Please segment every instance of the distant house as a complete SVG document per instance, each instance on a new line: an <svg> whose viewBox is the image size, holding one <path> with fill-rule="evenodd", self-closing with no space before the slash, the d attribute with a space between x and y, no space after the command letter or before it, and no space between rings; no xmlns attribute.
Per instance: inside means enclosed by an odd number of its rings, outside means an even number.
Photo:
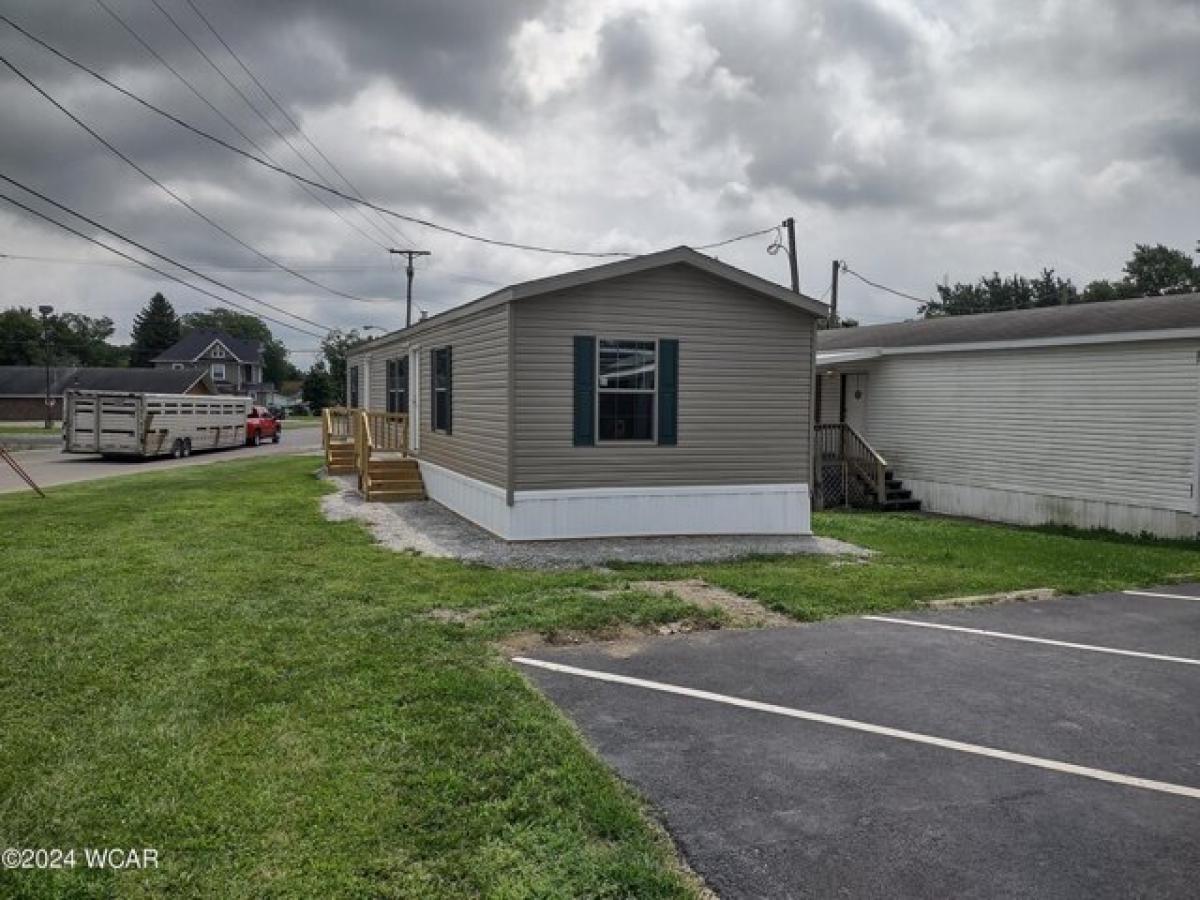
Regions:
<svg viewBox="0 0 1200 900"><path fill-rule="evenodd" d="M63 393L71 389L167 393L213 394L217 391L208 378L206 370L192 367L176 369L117 368L101 367L50 367L50 397L52 419L61 420ZM46 369L40 366L0 366L0 421L31 421L44 419L46 410Z"/></svg>
<svg viewBox="0 0 1200 900"><path fill-rule="evenodd" d="M679 248L514 285L381 338L357 345L348 352L347 397L355 408L408 415L408 453L415 457L427 496L507 540L633 535L809 533L814 333L828 306L688 248Z"/></svg>
<svg viewBox="0 0 1200 900"><path fill-rule="evenodd" d="M264 403L266 396L274 391L274 385L263 381L263 347L260 341L237 338L223 332L208 330L197 330L188 333L177 343L160 354L151 361L154 367L180 370L195 367L206 369L218 392L251 395L258 403Z"/></svg>
<svg viewBox="0 0 1200 900"><path fill-rule="evenodd" d="M1175 537L1196 537L1200 511L1200 293L935 319L824 331L818 337L817 424L846 423L884 457L890 470L928 511L1025 524L1055 523Z"/></svg>

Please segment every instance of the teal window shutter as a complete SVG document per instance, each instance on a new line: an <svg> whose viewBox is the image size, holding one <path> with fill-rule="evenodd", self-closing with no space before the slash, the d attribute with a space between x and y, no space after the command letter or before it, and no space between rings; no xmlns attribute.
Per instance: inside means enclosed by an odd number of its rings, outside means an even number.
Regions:
<svg viewBox="0 0 1200 900"><path fill-rule="evenodd" d="M658 445L677 445L678 431L678 365L679 343L677 339L660 339L659 345L658 434Z"/></svg>
<svg viewBox="0 0 1200 900"><path fill-rule="evenodd" d="M574 401L574 419L573 442L575 446L591 446L595 444L595 404L596 338L591 336L574 336L574 377L573 381Z"/></svg>
<svg viewBox="0 0 1200 900"><path fill-rule="evenodd" d="M445 357L445 392L446 396L445 405L445 431L448 435L453 433L452 421L453 417L453 385L452 381L453 375L452 348L448 347L444 349Z"/></svg>

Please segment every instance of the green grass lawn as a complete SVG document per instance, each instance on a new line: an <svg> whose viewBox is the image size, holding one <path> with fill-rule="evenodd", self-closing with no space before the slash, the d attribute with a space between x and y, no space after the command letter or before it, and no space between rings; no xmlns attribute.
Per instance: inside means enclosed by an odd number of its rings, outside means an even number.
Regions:
<svg viewBox="0 0 1200 900"><path fill-rule="evenodd" d="M516 631L587 631L681 620L717 625L718 614L627 589L633 579L697 575L807 620L852 611L902 608L933 597L1005 588L1049 586L1076 591L1147 584L1200 575L1200 555L1194 545L1000 528L912 516L824 514L818 530L880 551L867 563L825 559L762 559L719 565L566 573L497 571L381 550L357 524L324 522L317 511L316 459L290 457L156 473L52 489L47 499L0 495L0 847L155 847L162 865L152 872L0 872L0 896L438 897L684 897L696 891L636 798L589 753L570 726L507 664L492 642ZM469 623L446 621L448 611L470 612Z"/></svg>

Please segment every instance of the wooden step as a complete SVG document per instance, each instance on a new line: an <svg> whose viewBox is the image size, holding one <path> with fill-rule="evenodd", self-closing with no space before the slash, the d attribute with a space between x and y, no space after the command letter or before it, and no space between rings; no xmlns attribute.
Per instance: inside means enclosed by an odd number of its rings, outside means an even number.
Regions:
<svg viewBox="0 0 1200 900"><path fill-rule="evenodd" d="M414 478L396 477L390 476L382 477L372 474L369 479L369 490L409 490L413 489L424 490L424 485L419 476Z"/></svg>
<svg viewBox="0 0 1200 900"><path fill-rule="evenodd" d="M348 475L356 473L353 464L344 465L330 464L326 466L327 474L334 475Z"/></svg>
<svg viewBox="0 0 1200 900"><path fill-rule="evenodd" d="M372 459L369 464L370 470L389 471L411 471L415 472L419 471L419 465L415 459Z"/></svg>
<svg viewBox="0 0 1200 900"><path fill-rule="evenodd" d="M918 499L904 499L900 500L890 500L881 505L881 509L888 512L899 511L919 511L921 507L921 501Z"/></svg>
<svg viewBox="0 0 1200 900"><path fill-rule="evenodd" d="M392 489L382 490L372 486L368 491L366 499L371 502L400 502L426 500L426 496L422 487L407 489Z"/></svg>

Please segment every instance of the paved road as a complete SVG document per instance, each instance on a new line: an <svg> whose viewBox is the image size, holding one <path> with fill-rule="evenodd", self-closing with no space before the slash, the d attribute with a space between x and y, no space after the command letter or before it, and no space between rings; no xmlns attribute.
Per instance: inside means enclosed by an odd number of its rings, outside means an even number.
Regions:
<svg viewBox="0 0 1200 900"><path fill-rule="evenodd" d="M807 627L694 635L649 641L631 655L595 646L537 654L538 660L644 680L636 684L523 665L523 671L576 722L595 748L658 809L690 864L721 897L1195 897L1200 861L1200 619L1200 585L1157 589L1179 598L1117 594L898 616L899 623L853 617ZM740 700L758 701L771 707L737 705Z"/></svg>
<svg viewBox="0 0 1200 900"><path fill-rule="evenodd" d="M104 459L98 456L66 454L57 449L14 451L14 456L39 485L44 488L57 485L123 475L138 474L185 466L207 465L233 460L303 452L318 452L321 446L320 429L312 427L298 427L289 431L285 426L284 436L279 444L268 443L258 447L240 447L227 450L198 453L186 459L178 460L166 457L149 460ZM5 464L0 461L0 493L27 490L28 486Z"/></svg>

